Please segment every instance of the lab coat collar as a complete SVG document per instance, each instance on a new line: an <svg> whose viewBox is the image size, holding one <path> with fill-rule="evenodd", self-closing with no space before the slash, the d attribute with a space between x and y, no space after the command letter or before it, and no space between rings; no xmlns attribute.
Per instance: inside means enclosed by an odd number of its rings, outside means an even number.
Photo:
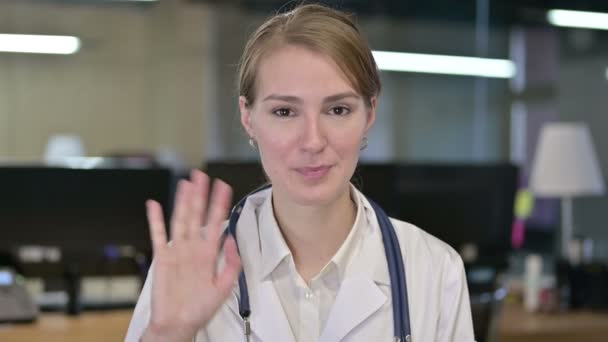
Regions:
<svg viewBox="0 0 608 342"><path fill-rule="evenodd" d="M258 227L260 240L262 263L260 279L266 279L287 256L291 255L288 245L282 235L274 214L272 202L272 192L265 197L265 198L258 211ZM361 197L355 187L351 183L350 188L350 195L356 203L356 214L355 221L352 228L344 242L329 262L336 266L341 280L345 279L346 269L352 258L356 253L357 245L363 230L365 230L366 220L363 216L362 202ZM323 268L321 275L325 270Z"/></svg>
<svg viewBox="0 0 608 342"><path fill-rule="evenodd" d="M340 341L361 323L380 309L390 299L381 288L390 285L390 282L380 229L373 209L365 197L356 188L355 191L364 210L363 217L367 224L362 225L361 236L352 260L348 265L346 275L342 282L325 327L320 339L321 342ZM257 277L262 273L261 263L252 262L253 259L261 260L261 245L251 242L260 240L260 229L254 229L257 217L264 202L271 194L269 189L249 197L241 215L238 226L240 252L248 274L255 275L254 277L248 276L249 292L252 312L251 321L252 332L262 341L276 341L295 342L295 339L271 278L262 279ZM239 320L238 303L236 299L227 304ZM238 288L234 295L238 296Z"/></svg>
<svg viewBox="0 0 608 342"><path fill-rule="evenodd" d="M264 200L258 211L258 229L260 238L261 256L261 269L260 280L265 280L280 263L286 257L291 254L286 242L281 233L273 211L272 200L272 192Z"/></svg>
<svg viewBox="0 0 608 342"><path fill-rule="evenodd" d="M358 209L362 221L360 236L357 243L361 245L356 247L357 251L353 254L353 259L347 268L346 277L355 274L371 278L378 285L390 286L390 279L382 237L378 221L373 208L365 196L351 184L351 188L354 193L359 199L360 207L364 210ZM239 242L239 247L242 255L250 255L246 251L250 249L256 249L252 253L259 255L262 246L260 244L260 227L255 224L265 202L271 195L271 189L266 189L248 197L247 201L241 215L238 227L239 233L247 236L247 243L243 243ZM261 267L257 268L253 271L261 275L267 274ZM404 260L408 255L402 250ZM254 236L258 244L252 243ZM259 280L265 279L262 276ZM252 225L257 229L252 229Z"/></svg>

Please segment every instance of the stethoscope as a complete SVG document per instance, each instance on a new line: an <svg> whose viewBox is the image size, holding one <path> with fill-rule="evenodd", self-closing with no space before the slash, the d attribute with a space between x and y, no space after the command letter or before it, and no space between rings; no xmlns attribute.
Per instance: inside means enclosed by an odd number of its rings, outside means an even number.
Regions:
<svg viewBox="0 0 608 342"><path fill-rule="evenodd" d="M374 202L368 199L377 217L382 236L387 261L391 287L392 303L394 326L394 338L395 342L412 342L409 316L409 310L405 269L398 239L393 226L387 214ZM240 299L238 300L239 308L239 313L243 320L244 324L246 341L249 341L251 333L250 319L251 311L248 293L248 289L244 270L242 270L239 276L239 283ZM224 235L231 234L236 242L236 231L237 223L248 196L267 189L271 187L270 183L255 190L240 200L232 210L229 219L229 223Z"/></svg>

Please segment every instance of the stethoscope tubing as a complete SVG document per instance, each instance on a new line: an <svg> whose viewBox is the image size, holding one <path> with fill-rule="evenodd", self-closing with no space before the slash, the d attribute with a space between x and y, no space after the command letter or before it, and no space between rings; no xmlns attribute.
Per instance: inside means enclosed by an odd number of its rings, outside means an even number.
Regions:
<svg viewBox="0 0 608 342"><path fill-rule="evenodd" d="M392 224L388 216L380 206L370 199L368 199L376 215L382 235L385 251L391 284L395 284L398 286L391 286L391 294L393 299L394 331L396 340L409 341L411 338L411 329L409 319L409 304L405 272L405 268L399 242Z"/></svg>
<svg viewBox="0 0 608 342"><path fill-rule="evenodd" d="M372 200L368 199L376 215L381 232L383 241L391 285L391 290L394 327L394 336L396 341L411 341L411 330L409 318L409 305L404 263L398 239L393 226L384 210ZM266 184L250 193L239 201L232 210L230 216L228 226L224 234L224 239L228 234L232 235L236 243L236 229L238 220L247 198L253 194L270 188L272 184ZM239 285L240 298L238 298L239 312L244 321L248 322L252 312L250 306L246 277L245 277L244 269L240 272L238 281ZM240 254L239 248L237 242L237 250Z"/></svg>

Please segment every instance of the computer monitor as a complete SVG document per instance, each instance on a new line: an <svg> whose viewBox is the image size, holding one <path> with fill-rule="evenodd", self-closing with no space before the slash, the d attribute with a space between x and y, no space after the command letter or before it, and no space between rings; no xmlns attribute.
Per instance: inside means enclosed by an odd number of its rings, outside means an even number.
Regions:
<svg viewBox="0 0 608 342"><path fill-rule="evenodd" d="M510 164L380 164L360 165L358 172L363 182L363 192L382 205L390 216L412 223L444 241L460 252L464 246L473 246L484 260L504 264L511 247L511 234L515 193L517 188L518 168Z"/></svg>
<svg viewBox="0 0 608 342"><path fill-rule="evenodd" d="M444 241L458 251L462 250L465 245L473 246L481 259L490 263L504 265L511 247L511 234L515 193L517 188L518 170L516 166L506 163L461 164L397 163L361 163L355 170L352 181L365 195L379 204L392 217L412 223ZM229 161L214 161L206 164L204 168L210 176L221 178L234 187L234 202L267 181L261 165L258 161L247 162Z"/></svg>
<svg viewBox="0 0 608 342"><path fill-rule="evenodd" d="M234 205L241 199L254 190L268 182L260 161L209 161L203 165L203 170L212 178L219 178L230 185L233 191L233 197L232 201Z"/></svg>
<svg viewBox="0 0 608 342"><path fill-rule="evenodd" d="M169 203L171 174L169 170L163 169L81 169L42 167L0 167L0 252L13 252L18 246L29 245L55 246L60 248L64 254L92 255L100 254L107 245L130 245L143 252L149 253L151 249L148 226L145 211L145 201L150 198L159 201L164 207Z"/></svg>

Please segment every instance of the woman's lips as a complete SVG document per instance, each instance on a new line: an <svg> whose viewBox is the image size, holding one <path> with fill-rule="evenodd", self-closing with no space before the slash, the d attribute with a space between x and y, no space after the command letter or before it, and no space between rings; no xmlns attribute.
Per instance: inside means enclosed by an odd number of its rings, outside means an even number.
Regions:
<svg viewBox="0 0 608 342"><path fill-rule="evenodd" d="M294 169L303 176L308 179L318 179L324 177L329 171L331 167L332 166L326 165L321 165L323 166L295 168L297 169Z"/></svg>

